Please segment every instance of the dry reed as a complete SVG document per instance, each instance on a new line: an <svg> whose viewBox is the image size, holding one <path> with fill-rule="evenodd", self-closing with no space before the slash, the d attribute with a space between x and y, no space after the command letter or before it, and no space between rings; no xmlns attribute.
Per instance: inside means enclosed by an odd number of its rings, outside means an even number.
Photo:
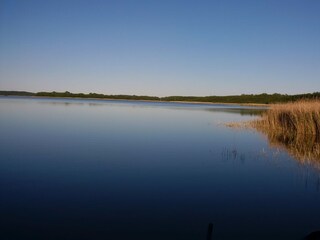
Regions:
<svg viewBox="0 0 320 240"><path fill-rule="evenodd" d="M304 162L315 161L320 164L320 100L303 100L303 101L281 104L274 104L258 119L250 122L251 126L267 135L270 142L273 145L284 147L288 150L288 152L298 159Z"/></svg>

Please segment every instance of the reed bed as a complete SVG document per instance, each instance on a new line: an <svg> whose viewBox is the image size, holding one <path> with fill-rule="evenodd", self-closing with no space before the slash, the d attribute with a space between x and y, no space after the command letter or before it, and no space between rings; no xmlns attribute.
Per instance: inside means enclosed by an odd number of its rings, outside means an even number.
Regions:
<svg viewBox="0 0 320 240"><path fill-rule="evenodd" d="M291 103L277 104L273 104L260 118L250 122L250 125L260 131L267 135L270 142L273 145L284 147L288 150L288 152L298 159L304 162L313 161L320 163L320 99L316 100L304 100Z"/></svg>
<svg viewBox="0 0 320 240"><path fill-rule="evenodd" d="M315 100L311 101L303 100L305 101L293 102L294 103L275 104L271 105L270 109L263 114L261 119L259 119L253 122L253 125L258 128L264 130L281 132L285 135L314 135L320 138L320 100Z"/></svg>

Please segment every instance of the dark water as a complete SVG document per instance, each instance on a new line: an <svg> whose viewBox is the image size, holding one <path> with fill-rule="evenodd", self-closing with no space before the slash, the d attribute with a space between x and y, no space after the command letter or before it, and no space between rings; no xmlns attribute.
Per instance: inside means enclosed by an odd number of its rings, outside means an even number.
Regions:
<svg viewBox="0 0 320 240"><path fill-rule="evenodd" d="M247 120L254 117L255 110L234 106L196 105L186 104L113 101L16 98L0 97L0 104L0 239L132 239L197 240L206 239L207 224L213 223L213 239L300 239L307 234L320 228L320 172L312 166L301 164L284 151L270 147L265 137L253 131L227 128L222 123Z"/></svg>

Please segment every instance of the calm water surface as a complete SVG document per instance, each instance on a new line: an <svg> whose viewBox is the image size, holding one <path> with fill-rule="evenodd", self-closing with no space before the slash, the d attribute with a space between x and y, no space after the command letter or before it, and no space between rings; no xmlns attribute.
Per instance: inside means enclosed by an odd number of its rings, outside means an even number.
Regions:
<svg viewBox="0 0 320 240"><path fill-rule="evenodd" d="M0 97L0 239L130 239L197 240L206 239L207 224L213 223L213 239L300 239L310 232L320 229L320 172L312 166L303 165L283 151L269 146L267 139L255 131L226 128L222 123L254 119L254 110L238 106L224 105L203 105L117 101L46 99Z"/></svg>

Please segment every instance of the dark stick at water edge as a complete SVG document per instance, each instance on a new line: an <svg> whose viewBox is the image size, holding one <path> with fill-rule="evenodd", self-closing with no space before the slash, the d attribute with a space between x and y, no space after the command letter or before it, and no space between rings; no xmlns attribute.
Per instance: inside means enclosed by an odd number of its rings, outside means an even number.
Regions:
<svg viewBox="0 0 320 240"><path fill-rule="evenodd" d="M210 240L212 239L213 225L212 223L209 223L207 233L207 238L205 239Z"/></svg>

